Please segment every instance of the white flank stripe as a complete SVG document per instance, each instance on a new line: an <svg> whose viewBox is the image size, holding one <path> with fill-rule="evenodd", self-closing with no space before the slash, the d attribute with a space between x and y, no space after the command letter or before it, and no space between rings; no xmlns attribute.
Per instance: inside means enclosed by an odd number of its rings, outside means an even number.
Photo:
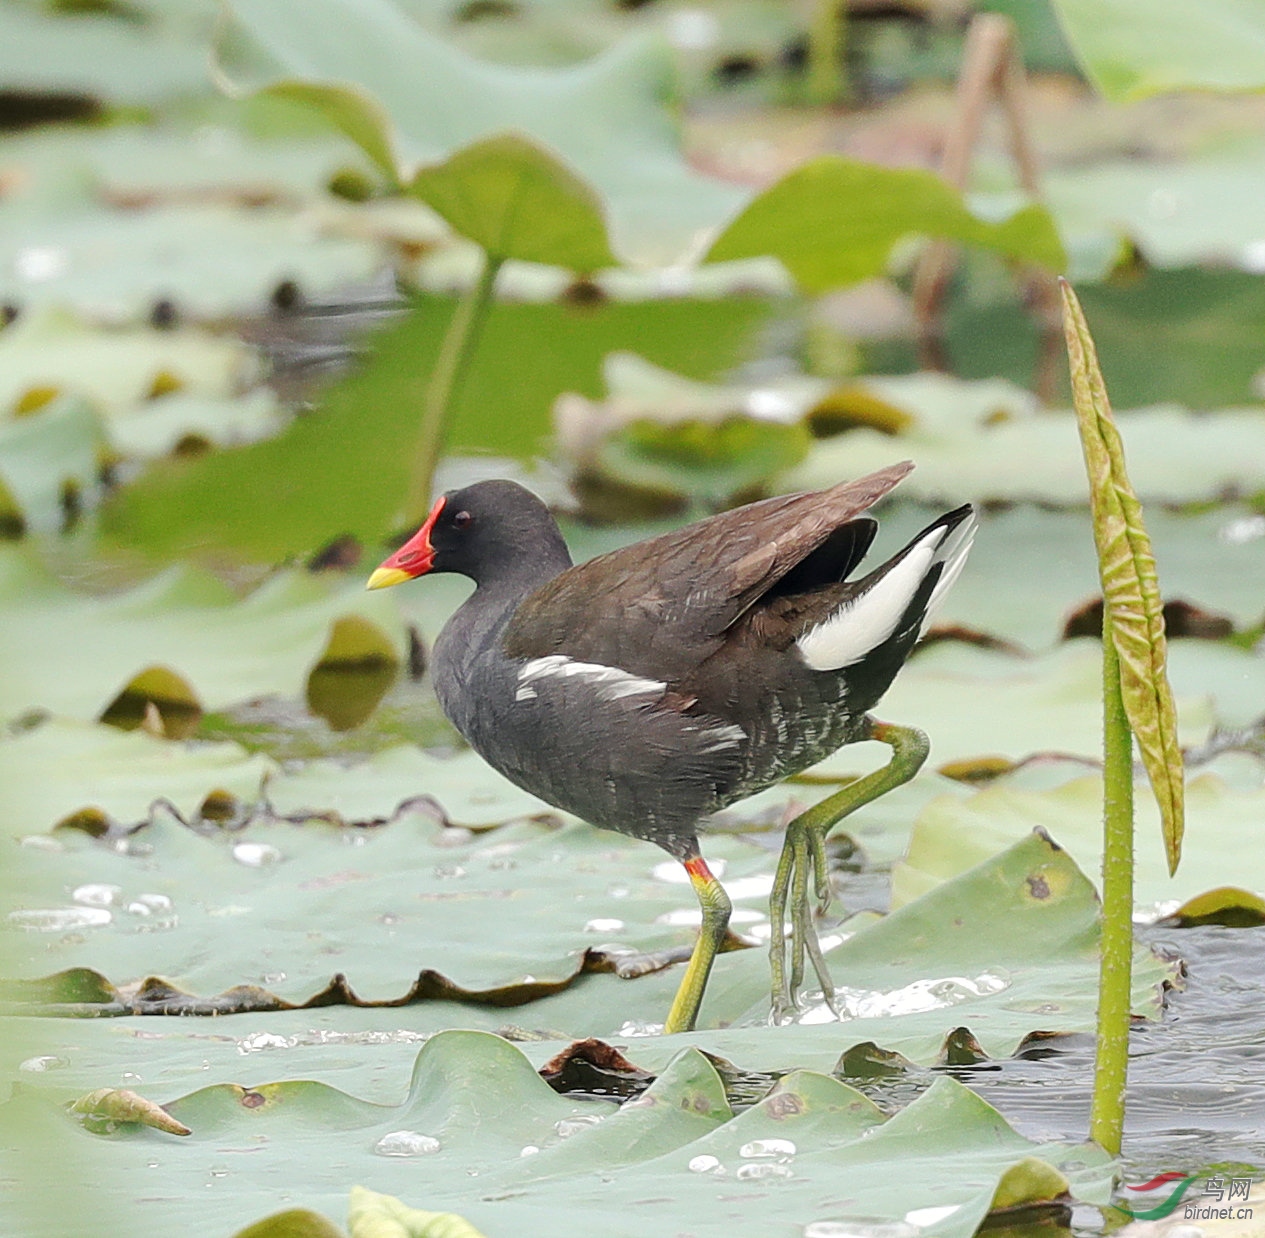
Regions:
<svg viewBox="0 0 1265 1238"><path fill-rule="evenodd" d="M937 563L943 566L919 626L923 630L959 575L972 544L978 522L974 512L950 531L938 527L912 548L903 560L866 593L841 607L834 615L799 638L797 645L806 664L818 671L837 670L858 662L891 637L922 581Z"/></svg>
<svg viewBox="0 0 1265 1238"><path fill-rule="evenodd" d="M636 676L619 668L571 660L564 655L551 655L529 661L520 671L518 677L519 687L516 693L516 701L534 700L538 695L533 683L548 678L577 678L594 686L599 700L611 701L637 695L660 694L666 691L666 683Z"/></svg>

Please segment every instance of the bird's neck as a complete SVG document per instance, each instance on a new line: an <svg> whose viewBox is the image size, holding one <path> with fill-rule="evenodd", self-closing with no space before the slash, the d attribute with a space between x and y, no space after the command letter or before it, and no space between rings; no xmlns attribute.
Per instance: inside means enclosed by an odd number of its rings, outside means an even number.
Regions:
<svg viewBox="0 0 1265 1238"><path fill-rule="evenodd" d="M535 530L518 545L517 539L506 539L497 549L496 558L483 561L475 577L476 589L470 600L484 610L514 609L530 594L573 565L570 553L557 527L550 521L549 527Z"/></svg>
<svg viewBox="0 0 1265 1238"><path fill-rule="evenodd" d="M468 659L481 647L497 641L517 609L527 597L571 566L572 559L560 533L554 529L552 535L534 538L529 546L516 548L508 544L493 562L482 562L475 580L476 588L450 620L442 636L451 656Z"/></svg>

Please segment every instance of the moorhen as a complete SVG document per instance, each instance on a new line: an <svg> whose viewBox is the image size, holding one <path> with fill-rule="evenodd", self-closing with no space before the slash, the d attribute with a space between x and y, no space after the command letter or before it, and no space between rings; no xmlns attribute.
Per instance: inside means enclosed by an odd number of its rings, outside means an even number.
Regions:
<svg viewBox="0 0 1265 1238"><path fill-rule="evenodd" d="M371 575L368 588L388 587L430 572L458 572L477 586L440 633L433 651L433 682L444 712L475 750L515 784L594 825L654 842L685 865L703 910L700 934L665 1024L666 1032L693 1028L713 960L725 940L731 904L700 853L697 830L717 811L819 761L846 743L877 738L894 749L889 765L847 786L790 823L770 899L774 1017L780 1021L793 1007L807 951L832 1009L834 993L811 922L809 881L824 906L829 894L824 842L828 830L849 812L914 776L930 748L921 731L878 722L867 713L882 697L964 563L976 524L969 504L937 518L891 559L855 581L847 579L873 542L877 522L863 514L914 466L907 461L824 491L766 498L574 566L557 524L538 497L510 481L483 481L439 497L421 529ZM792 911L788 984L784 922L788 894Z"/></svg>

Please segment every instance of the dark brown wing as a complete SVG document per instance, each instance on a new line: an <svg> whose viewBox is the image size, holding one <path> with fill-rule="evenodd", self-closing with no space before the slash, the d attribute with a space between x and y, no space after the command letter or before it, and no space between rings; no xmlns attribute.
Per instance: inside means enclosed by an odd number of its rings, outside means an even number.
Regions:
<svg viewBox="0 0 1265 1238"><path fill-rule="evenodd" d="M776 497L726 512L653 539L596 558L568 570L531 595L518 610L507 631L504 645L510 656L532 658L554 654L615 667L672 684L681 680L719 647L727 630L762 596L847 522L856 518L892 489L914 466L904 462L826 491Z"/></svg>

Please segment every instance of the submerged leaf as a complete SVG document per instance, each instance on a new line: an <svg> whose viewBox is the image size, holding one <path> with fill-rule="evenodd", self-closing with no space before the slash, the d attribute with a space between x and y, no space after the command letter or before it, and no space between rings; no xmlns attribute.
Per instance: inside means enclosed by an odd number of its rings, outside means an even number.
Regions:
<svg viewBox="0 0 1265 1238"><path fill-rule="evenodd" d="M1120 662L1123 703L1160 808L1162 829L1170 873L1175 871L1180 860L1184 820L1183 762L1177 736L1176 712L1167 676L1163 609L1153 552L1142 518L1141 505L1129 482L1120 437L1114 422L1093 341L1077 299L1068 282L1062 281L1065 331L1072 372L1073 394L1090 483L1090 496L1103 592L1111 620L1111 633Z"/></svg>

